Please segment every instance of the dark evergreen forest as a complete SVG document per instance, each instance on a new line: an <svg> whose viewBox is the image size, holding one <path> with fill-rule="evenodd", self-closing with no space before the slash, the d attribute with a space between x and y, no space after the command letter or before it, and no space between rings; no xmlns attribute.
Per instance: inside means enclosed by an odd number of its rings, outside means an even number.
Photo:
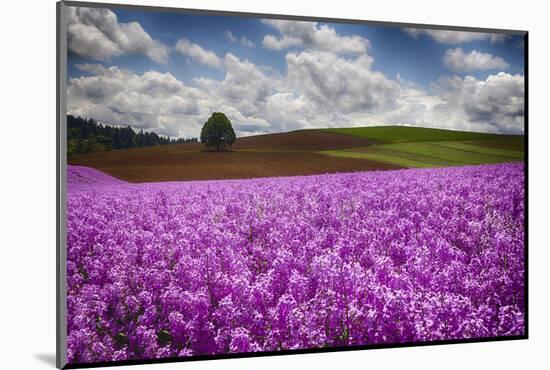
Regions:
<svg viewBox="0 0 550 370"><path fill-rule="evenodd" d="M98 123L97 120L67 115L67 153L69 156L77 154L105 151L116 149L124 149L138 147L196 142L197 138L171 138L159 135L153 132L136 131L129 126L114 126Z"/></svg>

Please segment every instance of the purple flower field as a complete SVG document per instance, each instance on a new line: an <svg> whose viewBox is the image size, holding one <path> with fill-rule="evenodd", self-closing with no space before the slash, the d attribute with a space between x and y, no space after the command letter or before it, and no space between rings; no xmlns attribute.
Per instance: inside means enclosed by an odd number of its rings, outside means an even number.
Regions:
<svg viewBox="0 0 550 370"><path fill-rule="evenodd" d="M356 173L261 179L137 184L128 184L92 169L68 166L68 361L72 363L246 352L519 335L524 334L524 163Z"/></svg>
<svg viewBox="0 0 550 370"><path fill-rule="evenodd" d="M68 191L75 191L81 189L87 190L94 186L99 186L123 184L127 184L127 183L92 168L81 166L69 165L67 169L67 185Z"/></svg>

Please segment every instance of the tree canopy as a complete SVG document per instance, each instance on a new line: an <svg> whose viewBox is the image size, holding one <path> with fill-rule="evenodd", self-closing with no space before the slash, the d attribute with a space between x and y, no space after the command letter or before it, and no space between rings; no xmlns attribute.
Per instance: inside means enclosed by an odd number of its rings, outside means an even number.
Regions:
<svg viewBox="0 0 550 370"><path fill-rule="evenodd" d="M230 121L225 115L224 113L218 112L214 112L210 118L205 122L201 131L200 141L208 148L215 148L217 152L224 149L228 146L230 146L236 141L236 136Z"/></svg>
<svg viewBox="0 0 550 370"><path fill-rule="evenodd" d="M93 119L89 119L67 115L67 154L70 156L76 154L80 154L118 149L170 144L178 144L188 142L197 142L196 138L187 139L183 138L177 138L177 139L161 136L153 132L135 131L129 126L112 126L99 123Z"/></svg>

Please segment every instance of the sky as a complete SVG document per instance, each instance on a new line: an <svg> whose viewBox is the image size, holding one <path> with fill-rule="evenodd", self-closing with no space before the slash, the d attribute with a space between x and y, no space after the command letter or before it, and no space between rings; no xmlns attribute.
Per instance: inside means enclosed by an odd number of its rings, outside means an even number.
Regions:
<svg viewBox="0 0 550 370"><path fill-rule="evenodd" d="M126 125L172 137L197 137L204 122L214 112L224 112L231 121L238 136L244 136L312 128L402 125L522 135L524 131L524 57L523 36L514 35L408 28L375 25L295 21L236 16L200 15L111 8L68 7L68 54L67 106L69 114L95 119L106 124Z"/></svg>

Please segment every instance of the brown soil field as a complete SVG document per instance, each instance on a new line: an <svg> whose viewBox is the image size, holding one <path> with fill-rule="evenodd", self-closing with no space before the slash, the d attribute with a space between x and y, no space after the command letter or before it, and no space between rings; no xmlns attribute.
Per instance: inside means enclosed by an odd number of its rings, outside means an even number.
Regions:
<svg viewBox="0 0 550 370"><path fill-rule="evenodd" d="M265 177L305 175L327 173L393 169L401 168L396 166L363 159L342 158L323 155L315 151L345 149L360 146L367 146L373 144L373 140L349 135L312 130L304 130L286 133L261 135L239 138L230 152L205 152L202 143L189 143L117 150L68 157L69 164L92 167L123 180L136 183L145 182L221 179L235 179Z"/></svg>
<svg viewBox="0 0 550 370"><path fill-rule="evenodd" d="M233 146L234 149L281 150L304 151L316 151L346 149L361 146L366 146L378 143L378 141L362 137L324 131L318 130L301 130L283 133L259 135L239 138Z"/></svg>
<svg viewBox="0 0 550 370"><path fill-rule="evenodd" d="M154 147L96 153L70 157L69 164L81 165L95 168L120 179L133 183L167 181L222 179L235 179L265 177L307 175L327 173L395 169L400 167L362 159L342 158L326 156L315 152L260 152L248 151L216 152L164 151L165 146ZM159 149L158 153L151 149Z"/></svg>

